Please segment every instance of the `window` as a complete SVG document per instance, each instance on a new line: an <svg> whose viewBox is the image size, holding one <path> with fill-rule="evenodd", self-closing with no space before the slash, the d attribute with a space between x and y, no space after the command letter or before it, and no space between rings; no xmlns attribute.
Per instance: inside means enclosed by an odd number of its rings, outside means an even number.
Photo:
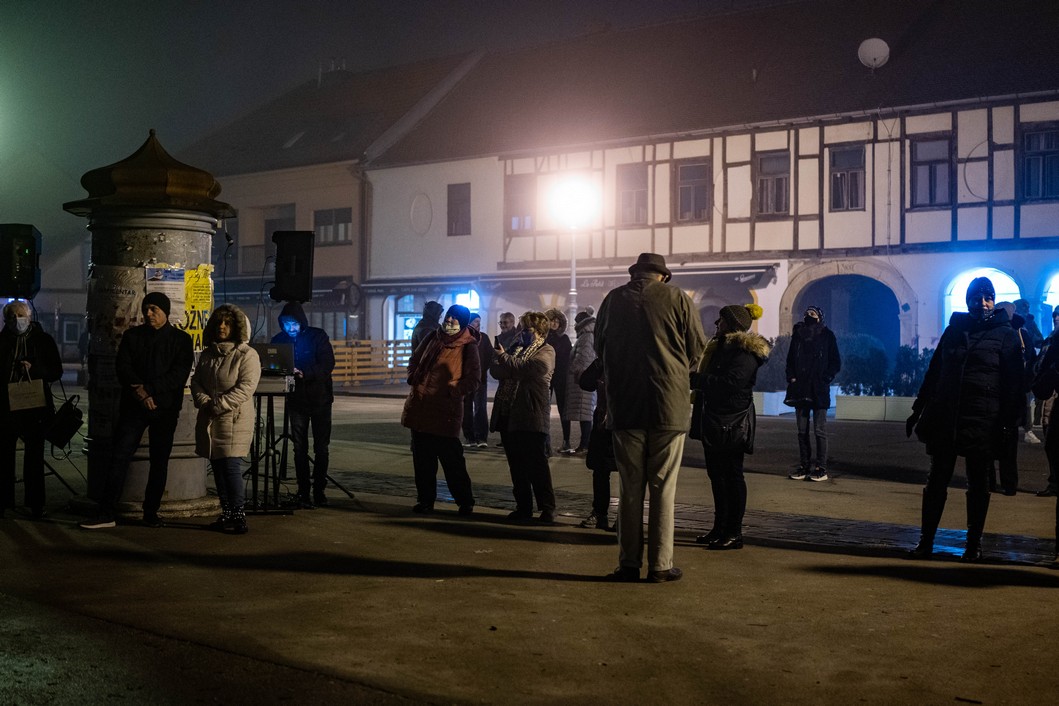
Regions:
<svg viewBox="0 0 1059 706"><path fill-rule="evenodd" d="M339 244L352 242L352 208L340 208L314 211L314 231L316 244Z"/></svg>
<svg viewBox="0 0 1059 706"><path fill-rule="evenodd" d="M648 170L646 164L618 165L617 175L618 189L618 225L646 225L648 221L647 211L648 195Z"/></svg>
<svg viewBox="0 0 1059 706"><path fill-rule="evenodd" d="M1023 192L1026 199L1048 199L1059 198L1059 130L1049 130L1028 133L1024 135L1024 157Z"/></svg>
<svg viewBox="0 0 1059 706"><path fill-rule="evenodd" d="M534 227L536 196L536 175L530 174L507 176L505 182L505 212L508 228L511 232L522 231L532 231Z"/></svg>
<svg viewBox="0 0 1059 706"><path fill-rule="evenodd" d="M712 175L711 162L707 160L699 162L680 162L676 164L676 193L675 197L676 205L676 221L681 222L700 222L709 220L710 210L710 195L712 188Z"/></svg>
<svg viewBox="0 0 1059 706"><path fill-rule="evenodd" d="M448 184L448 236L471 235L471 183Z"/></svg>
<svg viewBox="0 0 1059 706"><path fill-rule="evenodd" d="M995 268L982 267L964 271L950 282L944 299L943 324L947 324L953 312L967 312L966 291L972 280L979 277L988 277L994 286L995 294L995 302L1014 301L1022 296L1019 288L1011 276Z"/></svg>
<svg viewBox="0 0 1059 706"><path fill-rule="evenodd" d="M951 203L951 159L950 140L941 139L912 141L911 171L912 207L943 206Z"/></svg>
<svg viewBox="0 0 1059 706"><path fill-rule="evenodd" d="M790 154L786 151L760 154L757 158L757 214L762 215L773 215L788 214L789 208Z"/></svg>
<svg viewBox="0 0 1059 706"><path fill-rule="evenodd" d="M830 211L841 211L864 210L865 206L864 199L865 152L864 145L852 147L831 148L830 153L831 193Z"/></svg>

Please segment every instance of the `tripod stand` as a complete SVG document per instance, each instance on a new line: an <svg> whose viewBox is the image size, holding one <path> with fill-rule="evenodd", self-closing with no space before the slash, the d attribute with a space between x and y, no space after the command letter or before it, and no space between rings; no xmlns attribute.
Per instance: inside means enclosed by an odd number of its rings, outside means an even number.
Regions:
<svg viewBox="0 0 1059 706"><path fill-rule="evenodd" d="M285 465L286 451L286 428L284 428L284 437L277 439L275 432L275 397L287 395L286 391L264 390L260 388L254 395L255 415L255 429L251 449L251 466L248 472L251 480L251 490L248 514L294 514L291 508L281 508L278 495L279 481L278 465L276 461L274 450L277 443L282 443L282 457ZM263 482L262 494L258 494L259 475ZM262 400L265 400L265 417L262 423ZM271 480L272 486L271 508L269 501L269 484ZM286 427L286 415L284 415L284 427Z"/></svg>

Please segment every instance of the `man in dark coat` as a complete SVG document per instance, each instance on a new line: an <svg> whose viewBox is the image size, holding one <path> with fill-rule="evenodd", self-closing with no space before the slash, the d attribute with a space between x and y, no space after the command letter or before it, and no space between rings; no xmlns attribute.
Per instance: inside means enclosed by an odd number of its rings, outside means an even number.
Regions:
<svg viewBox="0 0 1059 706"><path fill-rule="evenodd" d="M411 336L412 353L416 350L429 333L441 327L441 316L444 310L443 306L437 301L432 300L425 303L422 313L422 317L413 329Z"/></svg>
<svg viewBox="0 0 1059 706"><path fill-rule="evenodd" d="M982 555L981 540L989 504L988 474L991 460L1000 456L1005 436L1017 433L1019 413L1023 403L1023 359L1018 333L1011 326L1006 312L995 308L995 291L989 278L980 277L971 282L966 295L968 313L954 313L933 355L906 426L908 436L915 431L931 458L930 474L923 496L921 540L909 558L928 559L932 555L935 534L944 510L948 485L953 475L957 457L965 456L967 482L967 538L963 560L978 561Z"/></svg>
<svg viewBox="0 0 1059 706"><path fill-rule="evenodd" d="M690 413L690 372L707 345L700 317L690 298L681 289L665 284L672 276L661 254L643 253L629 269L632 281L606 294L597 317L595 348L603 362L607 384L608 411L614 433L615 456L621 481L618 524L619 568L608 577L616 581L639 581L644 549L643 507L647 486L651 487L648 534L648 579L654 583L680 579L682 572L673 566L673 527L675 490Z"/></svg>
<svg viewBox="0 0 1059 706"><path fill-rule="evenodd" d="M487 379L488 371L494 356L493 345L485 335L481 334L481 317L477 314L471 314L469 327L480 333L477 346L481 365L481 383L475 391L465 396L464 401L463 426L462 430L466 441L465 448L488 448L489 418L487 408L488 392Z"/></svg>
<svg viewBox="0 0 1059 706"><path fill-rule="evenodd" d="M787 393L785 403L795 408L799 447L799 466L787 476L795 480L827 481L827 446L826 415L831 405L830 384L841 368L841 361L835 335L824 324L823 310L816 306L808 306L803 321L794 325L786 362ZM809 434L810 414L816 439L816 463L812 464L812 449Z"/></svg>
<svg viewBox="0 0 1059 706"><path fill-rule="evenodd" d="M99 516L79 524L84 529L115 527L115 511L123 491L128 467L145 431L149 430L149 473L142 506L144 524L150 527L162 527L158 513L167 480L168 464L176 428L194 358L192 338L169 323L170 302L167 296L159 292L150 292L143 299L141 309L145 323L125 331L118 348L115 364L116 375L121 386L119 414L112 437L113 457L102 495L99 499Z"/></svg>
<svg viewBox="0 0 1059 706"><path fill-rule="evenodd" d="M329 446L332 428L332 407L334 400L332 376L335 364L333 347L326 332L320 328L310 327L302 306L297 302L287 302L278 317L283 330L272 337L271 343L293 345L295 389L286 397L286 413L294 449L294 459L298 488L296 502L305 509L327 505L326 490L329 461ZM308 445L310 425L313 439L313 464L310 478Z"/></svg>
<svg viewBox="0 0 1059 706"><path fill-rule="evenodd" d="M4 517L5 509L14 507L16 454L17 439L21 438L24 446L23 463L23 475L25 503L36 520L44 516L45 492L44 471L45 429L55 410L49 383L60 379L63 371L59 352L54 339L32 320L32 311L25 301L12 301L3 308L4 325L0 335L0 366L7 378L0 396L0 474L0 518ZM43 381L44 406L10 411L7 383L23 381Z"/></svg>

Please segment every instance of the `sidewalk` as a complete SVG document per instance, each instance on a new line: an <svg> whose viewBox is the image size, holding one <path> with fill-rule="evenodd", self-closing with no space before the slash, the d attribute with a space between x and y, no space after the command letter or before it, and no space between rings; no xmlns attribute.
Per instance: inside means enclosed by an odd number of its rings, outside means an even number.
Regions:
<svg viewBox="0 0 1059 706"><path fill-rule="evenodd" d="M81 531L62 506L69 494L49 478L50 520L34 523L21 514L0 522L0 703L272 703L299 699L320 703L911 703L1042 703L1059 690L1055 665L1059 617L1052 606L1059 575L1049 563L1056 501L1024 494L994 497L987 526L987 565L905 561L898 552L914 543L926 456L895 424L834 423L834 478L824 484L786 480L795 442L790 419L762 419L758 452L748 460L749 508L744 551L710 553L693 542L709 526L710 496L697 442L689 442L679 483L676 563L686 572L682 582L660 586L599 583L618 561L613 534L575 527L590 503L590 478L581 458L552 459L561 516L558 527L514 526L500 521L512 505L504 455L495 447L466 454L480 504L474 516L462 519L451 505L428 517L412 515L413 490L407 431L398 426L399 399L341 397L336 404L331 476L356 494L353 500L331 487L331 507L287 515L250 517L250 535L229 538L203 530L210 518L175 521L160 531L131 525L98 532ZM954 487L943 523L945 552L962 549L963 493ZM1022 444L1023 488L1040 488L1043 451ZM84 481L61 464L58 470L79 490Z"/></svg>

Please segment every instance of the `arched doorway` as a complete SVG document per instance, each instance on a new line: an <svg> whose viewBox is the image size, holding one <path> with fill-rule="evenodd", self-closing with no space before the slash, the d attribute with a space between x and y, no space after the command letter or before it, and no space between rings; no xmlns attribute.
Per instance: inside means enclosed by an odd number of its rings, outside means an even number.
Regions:
<svg viewBox="0 0 1059 706"><path fill-rule="evenodd" d="M804 288L796 297L792 315L796 321L801 319L807 307L813 305L820 307L824 312L826 325L838 336L861 334L874 336L881 342L890 362L894 360L901 343L900 326L900 312L897 298L890 288L877 280L861 275L834 275L815 280Z"/></svg>

